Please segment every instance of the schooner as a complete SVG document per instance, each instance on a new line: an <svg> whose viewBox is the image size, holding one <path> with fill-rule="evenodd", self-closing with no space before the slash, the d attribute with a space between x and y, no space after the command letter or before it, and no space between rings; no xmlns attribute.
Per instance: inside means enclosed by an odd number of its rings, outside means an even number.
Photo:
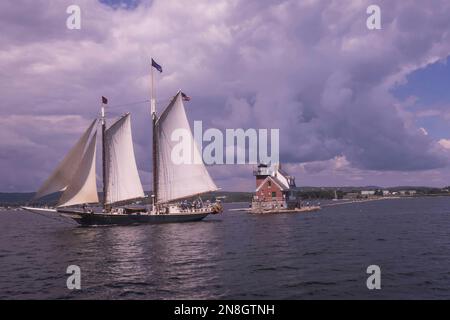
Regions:
<svg viewBox="0 0 450 320"><path fill-rule="evenodd" d="M132 137L130 113L125 114L108 128L106 126L105 107L108 99L102 97L101 117L102 143L103 198L101 204L99 200L96 181L96 170L97 118L93 121L77 142L35 194L34 200L56 192L63 191L55 209L45 209L33 207L23 207L23 209L36 213L55 212L62 216L71 218L83 226L104 225L124 225L133 224L198 221L210 214L219 213L223 210L220 202L210 203L203 203L200 198L192 204L182 200L187 198L218 190L203 163L175 164L171 158L171 152L175 143L170 138L173 131L177 129L183 129L190 134L191 145L194 158L201 159L200 153L190 129L183 102L184 93L178 92L158 117L156 110L156 105L152 92L151 107L153 138L152 158L153 162L153 183L152 204L138 207L123 205L145 197L135 159Z"/></svg>

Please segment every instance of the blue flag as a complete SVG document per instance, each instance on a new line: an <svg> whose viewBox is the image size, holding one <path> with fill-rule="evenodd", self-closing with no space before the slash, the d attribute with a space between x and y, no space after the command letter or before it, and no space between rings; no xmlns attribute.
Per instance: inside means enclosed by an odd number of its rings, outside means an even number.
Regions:
<svg viewBox="0 0 450 320"><path fill-rule="evenodd" d="M152 60L152 67L156 68L161 74L162 72L162 67L157 63L153 60L153 57Z"/></svg>

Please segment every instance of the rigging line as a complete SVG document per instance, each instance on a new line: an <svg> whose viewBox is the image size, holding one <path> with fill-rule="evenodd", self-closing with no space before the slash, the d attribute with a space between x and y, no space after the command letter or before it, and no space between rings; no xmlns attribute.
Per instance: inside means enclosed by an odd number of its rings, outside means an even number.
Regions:
<svg viewBox="0 0 450 320"><path fill-rule="evenodd" d="M49 219L64 223L68 223L73 225L77 225L77 223L73 223L72 221L67 220L54 217L50 217L44 214L37 212L33 212L31 213L36 214L46 218Z"/></svg>
<svg viewBox="0 0 450 320"><path fill-rule="evenodd" d="M146 100L131 102L122 104L112 105L108 105L107 104L106 109L111 108L117 108L134 105L146 103L150 102L150 99L146 99ZM162 99L164 100L159 100L157 101L157 105L165 104L166 103L170 101L172 99Z"/></svg>
<svg viewBox="0 0 450 320"><path fill-rule="evenodd" d="M150 102L150 100L148 99L146 100L139 101L127 103L115 105L111 105L110 107L108 104L106 108L115 108L127 106L139 104L144 103Z"/></svg>

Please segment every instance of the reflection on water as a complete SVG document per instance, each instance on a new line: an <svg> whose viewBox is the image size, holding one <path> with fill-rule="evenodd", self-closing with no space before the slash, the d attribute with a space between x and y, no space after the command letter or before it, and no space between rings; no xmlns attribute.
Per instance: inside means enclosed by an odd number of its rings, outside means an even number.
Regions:
<svg viewBox="0 0 450 320"><path fill-rule="evenodd" d="M215 297L214 292L208 292L207 288L211 280L216 279L217 275L213 272L219 260L217 247L218 241L217 236L214 231L215 225L221 221L217 219L197 223L146 225L127 227L78 228L71 230L72 236L67 243L72 252L80 253L77 259L71 262L79 264L82 270L83 282L83 291L88 291L88 297L96 297L97 292L102 291L106 292L106 298L120 297L137 298L141 296L153 298L172 298L177 296L177 292L181 290L189 293L186 298L198 298ZM62 233L62 237L67 236L67 228ZM70 241L76 238L76 242Z"/></svg>
<svg viewBox="0 0 450 320"><path fill-rule="evenodd" d="M307 214L257 215L227 211L222 215L209 217L202 222L121 227L78 228L23 212L0 212L0 298L64 298L91 299L97 298L116 299L126 298L135 299L218 299L273 298L287 299L316 298L450 298L450 275L448 271L450 238L448 234L450 198L417 199L379 201L325 208L319 212ZM367 291L365 268L371 264L380 264L382 272L382 291ZM70 291L65 288L66 277L65 270L69 264L80 265L82 274L82 291Z"/></svg>

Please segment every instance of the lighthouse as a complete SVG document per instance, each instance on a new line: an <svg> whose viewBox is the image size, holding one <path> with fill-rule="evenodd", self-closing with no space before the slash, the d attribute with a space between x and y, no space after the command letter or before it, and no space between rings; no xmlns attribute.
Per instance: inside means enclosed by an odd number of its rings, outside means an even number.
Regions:
<svg viewBox="0 0 450 320"><path fill-rule="evenodd" d="M252 210L281 210L294 209L300 206L297 198L295 190L296 186L295 182L295 178L289 175L282 169L280 164L269 165L260 163L253 173L256 178L256 190L252 202Z"/></svg>

